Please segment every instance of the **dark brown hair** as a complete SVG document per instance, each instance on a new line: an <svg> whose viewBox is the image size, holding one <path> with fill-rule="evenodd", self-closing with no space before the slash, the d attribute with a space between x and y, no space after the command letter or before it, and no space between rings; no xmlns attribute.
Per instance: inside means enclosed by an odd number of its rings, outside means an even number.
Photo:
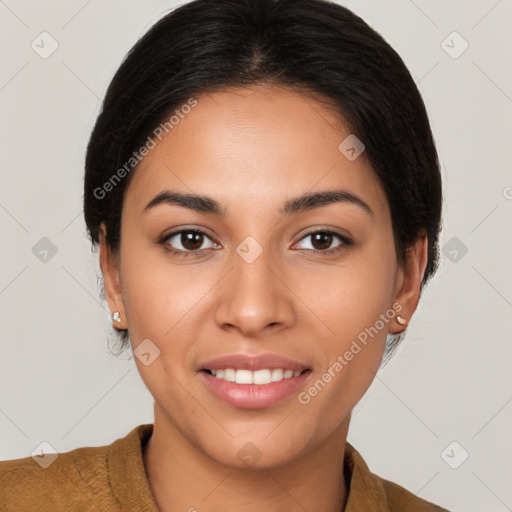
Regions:
<svg viewBox="0 0 512 512"><path fill-rule="evenodd" d="M112 79L87 147L84 188L84 211L87 228L93 246L99 242L98 229L103 220L107 227L107 243L114 254L120 248L120 225L124 193L136 168L133 154L145 144L154 129L175 110L194 96L228 87L264 83L276 84L315 94L325 98L338 109L354 134L365 143L365 156L382 185L390 205L397 258L403 263L408 249L423 230L428 234L428 262L422 281L422 289L438 266L438 237L441 226L442 188L438 158L424 102L402 59L378 33L350 10L328 0L195 0L176 8L157 22L131 49ZM399 334L388 341L388 356L401 339ZM126 331L121 334L124 343L129 339Z"/></svg>

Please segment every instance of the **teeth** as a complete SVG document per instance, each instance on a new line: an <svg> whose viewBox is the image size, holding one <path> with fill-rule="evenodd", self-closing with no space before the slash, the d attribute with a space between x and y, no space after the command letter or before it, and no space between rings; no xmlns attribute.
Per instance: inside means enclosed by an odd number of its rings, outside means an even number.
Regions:
<svg viewBox="0 0 512 512"><path fill-rule="evenodd" d="M249 370L236 370L235 382L239 384L252 384L253 382L253 373Z"/></svg>
<svg viewBox="0 0 512 512"><path fill-rule="evenodd" d="M281 369L273 369L272 372L271 377L271 381L274 382L279 381L283 379L283 370Z"/></svg>
<svg viewBox="0 0 512 512"><path fill-rule="evenodd" d="M262 385L281 381L281 380L299 376L302 371L297 371L278 369L264 369L253 371L242 369L234 370L236 369L227 368L229 369L210 370L214 377L230 382L235 382L239 384L255 384Z"/></svg>
<svg viewBox="0 0 512 512"><path fill-rule="evenodd" d="M252 372L252 383L255 384L267 384L272 382L271 375L271 370L267 369L263 369L256 371Z"/></svg>
<svg viewBox="0 0 512 512"><path fill-rule="evenodd" d="M231 382L235 382L236 374L235 370L233 369L225 369L224 372L223 380L225 380Z"/></svg>

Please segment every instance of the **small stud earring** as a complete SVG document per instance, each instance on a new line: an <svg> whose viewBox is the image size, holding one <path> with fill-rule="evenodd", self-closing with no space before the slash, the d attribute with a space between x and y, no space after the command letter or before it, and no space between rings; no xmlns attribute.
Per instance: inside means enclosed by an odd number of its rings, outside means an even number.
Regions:
<svg viewBox="0 0 512 512"><path fill-rule="evenodd" d="M120 314L121 313L117 311L112 314L112 320L119 323L121 322Z"/></svg>
<svg viewBox="0 0 512 512"><path fill-rule="evenodd" d="M407 325L407 321L404 319L399 315L396 318L397 322L401 325Z"/></svg>

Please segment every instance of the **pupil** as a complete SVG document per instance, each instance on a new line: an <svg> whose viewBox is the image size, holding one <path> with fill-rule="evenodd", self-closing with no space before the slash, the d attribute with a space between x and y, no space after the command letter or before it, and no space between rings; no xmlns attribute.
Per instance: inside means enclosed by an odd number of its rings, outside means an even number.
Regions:
<svg viewBox="0 0 512 512"><path fill-rule="evenodd" d="M200 248L202 244L202 235L199 233L190 232L186 232L181 234L181 242L184 247L190 250L196 250Z"/></svg>
<svg viewBox="0 0 512 512"><path fill-rule="evenodd" d="M313 235L313 239L312 243L315 248L320 250L329 248L332 242L332 235L327 233L317 233ZM320 244L317 244L318 241L320 241Z"/></svg>
<svg viewBox="0 0 512 512"><path fill-rule="evenodd" d="M186 232L181 234L181 242L184 247L190 250L196 250L200 248L202 244L202 235L199 233L190 232ZM313 235L313 245L316 249L321 250L328 249L332 242L332 235L325 233L317 233Z"/></svg>

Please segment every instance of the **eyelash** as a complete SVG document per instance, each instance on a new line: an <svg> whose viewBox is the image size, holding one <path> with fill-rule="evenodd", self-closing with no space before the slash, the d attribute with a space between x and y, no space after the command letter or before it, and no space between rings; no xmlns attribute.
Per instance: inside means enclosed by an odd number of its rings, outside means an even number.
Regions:
<svg viewBox="0 0 512 512"><path fill-rule="evenodd" d="M166 235L157 242L158 244L163 246L164 250L174 255L182 257L187 257L198 254L200 252L208 249L197 250L193 251L186 251L175 249L167 244L168 240L179 234L186 233L192 233L201 234L211 239L205 232L197 229L185 229L176 231ZM325 251L310 249L303 249L301 250L312 251L320 254L323 256L332 254L344 251L354 243L347 237L333 231L325 229L326 230L318 230L310 232L304 235L299 241L301 241L308 237L319 233L331 235L335 236L343 243L332 249L324 250Z"/></svg>

